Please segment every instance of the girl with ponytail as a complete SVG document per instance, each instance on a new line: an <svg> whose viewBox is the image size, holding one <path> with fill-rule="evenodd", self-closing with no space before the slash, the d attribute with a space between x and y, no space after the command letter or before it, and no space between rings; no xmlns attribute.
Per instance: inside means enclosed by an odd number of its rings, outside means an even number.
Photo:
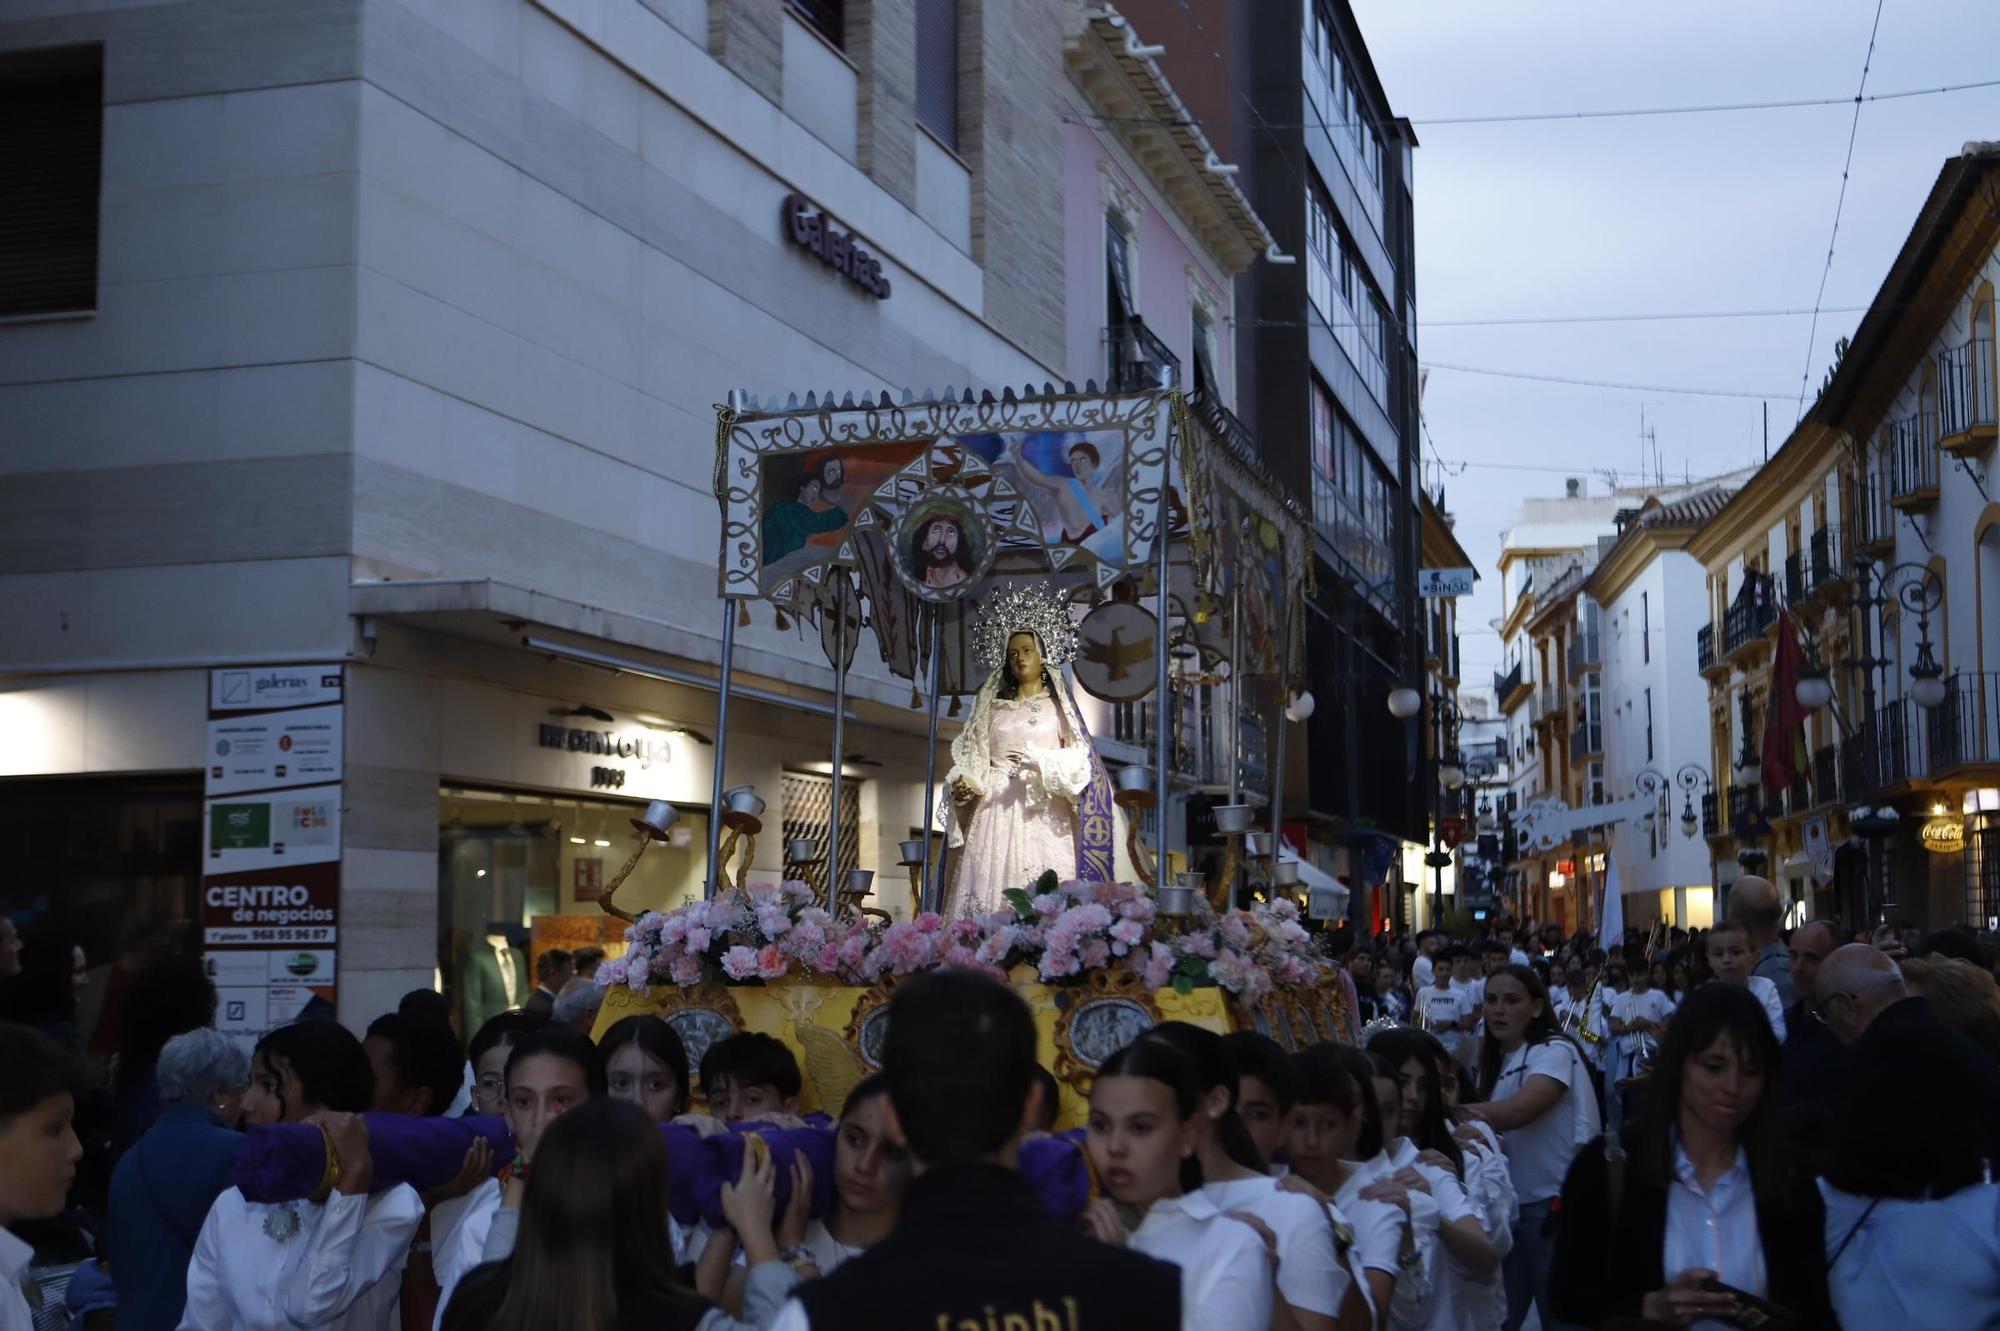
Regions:
<svg viewBox="0 0 2000 1331"><path fill-rule="evenodd" d="M1188 1058L1167 1040L1142 1037L1105 1061L1096 1072L1085 1142L1091 1165L1110 1197L1092 1202L1082 1216L1086 1231L1103 1242L1130 1247L1181 1268L1183 1331L1264 1331L1271 1326L1274 1298L1270 1259L1263 1236L1248 1223L1225 1214L1203 1190L1203 1161L1197 1149L1203 1120L1200 1082Z"/></svg>

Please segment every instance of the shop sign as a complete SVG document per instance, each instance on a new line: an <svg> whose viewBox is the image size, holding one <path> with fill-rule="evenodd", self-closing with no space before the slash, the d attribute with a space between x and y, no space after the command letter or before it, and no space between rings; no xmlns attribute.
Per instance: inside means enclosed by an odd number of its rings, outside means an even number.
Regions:
<svg viewBox="0 0 2000 1331"><path fill-rule="evenodd" d="M200 919L205 966L217 989L217 1029L248 1044L275 1027L309 1016L334 1016L340 884L340 822L343 786L344 670L339 664L212 670L205 775L203 882Z"/></svg>
<svg viewBox="0 0 2000 1331"><path fill-rule="evenodd" d="M1920 828L1919 839L1925 849L1934 853L1956 853L1964 850L1965 828L1962 818L1940 816L1929 819Z"/></svg>
<svg viewBox="0 0 2000 1331"><path fill-rule="evenodd" d="M790 241L842 275L847 281L879 300L887 300L891 294L891 283L883 273L880 260L863 248L857 235L842 230L827 213L803 195L795 193L785 197L781 215L786 234Z"/></svg>
<svg viewBox="0 0 2000 1331"><path fill-rule="evenodd" d="M664 765L673 761L673 749L669 737L643 730L635 734L573 728L543 722L538 728L537 743L539 747L575 753L639 761L641 768L648 768L656 763Z"/></svg>

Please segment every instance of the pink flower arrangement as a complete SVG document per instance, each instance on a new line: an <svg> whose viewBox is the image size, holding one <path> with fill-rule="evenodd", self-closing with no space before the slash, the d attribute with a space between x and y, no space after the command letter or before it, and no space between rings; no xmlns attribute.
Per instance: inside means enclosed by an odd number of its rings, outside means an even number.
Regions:
<svg viewBox="0 0 2000 1331"><path fill-rule="evenodd" d="M856 987L942 965L974 969L1004 979L1012 967L1029 964L1044 983L1068 981L1106 967L1137 971L1151 988L1219 986L1248 1003L1276 988L1318 984L1327 968L1291 902L1281 901L1215 916L1204 908L1188 928L1172 936L1156 936L1154 899L1134 883L1057 882L1048 874L1031 889L1006 894L1011 907L984 916L948 920L932 911L888 925L863 918L840 922L815 902L811 887L798 881L739 889L665 913L647 913L627 929L628 952L600 966L597 982L642 991L654 984L761 983L792 976L823 977Z"/></svg>

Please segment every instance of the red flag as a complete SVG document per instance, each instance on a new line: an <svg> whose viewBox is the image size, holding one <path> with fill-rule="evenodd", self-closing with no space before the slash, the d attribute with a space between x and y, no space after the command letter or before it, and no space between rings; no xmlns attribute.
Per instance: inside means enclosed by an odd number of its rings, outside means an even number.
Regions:
<svg viewBox="0 0 2000 1331"><path fill-rule="evenodd" d="M1808 711L1797 699L1796 686L1805 662L1788 611L1781 611L1778 620L1779 631L1761 754L1761 779L1768 798L1789 789L1796 775L1805 769L1803 725Z"/></svg>

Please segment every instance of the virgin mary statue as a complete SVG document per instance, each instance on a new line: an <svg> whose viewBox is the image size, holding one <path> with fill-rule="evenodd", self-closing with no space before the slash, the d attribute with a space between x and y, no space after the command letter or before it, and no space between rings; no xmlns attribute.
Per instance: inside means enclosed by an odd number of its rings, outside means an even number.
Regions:
<svg viewBox="0 0 2000 1331"><path fill-rule="evenodd" d="M1113 808L1110 782L1061 669L1075 653L1075 631L1065 604L1044 586L1015 586L987 601L971 634L978 663L991 669L977 694L968 722L952 745L953 765L946 778L948 839L957 863L947 903L948 916L980 915L1003 907L1005 890L1031 887L1044 872L1053 871L1063 880L1110 881L1112 869Z"/></svg>

